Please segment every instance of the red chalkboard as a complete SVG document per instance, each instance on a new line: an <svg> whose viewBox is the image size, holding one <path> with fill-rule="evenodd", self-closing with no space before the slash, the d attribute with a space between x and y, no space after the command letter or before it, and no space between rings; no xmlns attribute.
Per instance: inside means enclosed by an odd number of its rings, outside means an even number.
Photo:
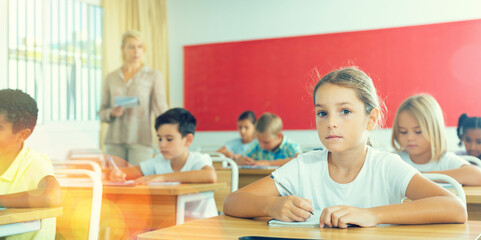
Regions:
<svg viewBox="0 0 481 240"><path fill-rule="evenodd" d="M311 72L315 66L323 75L334 69L350 65L357 65L372 77L380 95L385 101L388 111L386 123L391 126L395 111L401 102L410 95L422 92L432 94L438 101L443 109L447 125L455 126L460 113L466 112L470 115L481 116L481 41L481 20L466 21L373 30L269 39L184 46L185 76L184 92L186 109L190 110L198 120L198 130L234 130L238 115L244 110L252 110L259 115L267 111L278 114L284 120L284 129L315 129L314 114L311 92L312 87L317 81Z"/></svg>

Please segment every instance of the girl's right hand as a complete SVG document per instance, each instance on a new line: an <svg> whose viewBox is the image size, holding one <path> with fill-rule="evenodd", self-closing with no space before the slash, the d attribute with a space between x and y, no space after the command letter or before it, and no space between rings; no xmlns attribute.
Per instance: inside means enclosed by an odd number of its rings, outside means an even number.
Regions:
<svg viewBox="0 0 481 240"><path fill-rule="evenodd" d="M235 154L231 151L226 151L224 155L229 158L234 159L235 158Z"/></svg>
<svg viewBox="0 0 481 240"><path fill-rule="evenodd" d="M241 156L243 155L240 156L236 158L238 159L235 160L238 165L253 165L256 161L249 157L245 156Z"/></svg>
<svg viewBox="0 0 481 240"><path fill-rule="evenodd" d="M122 116L124 112L124 108L122 106L118 106L114 108L111 111L111 116L114 117L118 117Z"/></svg>
<svg viewBox="0 0 481 240"><path fill-rule="evenodd" d="M126 181L126 176L127 176L125 172L121 171L120 169L114 168L110 173L110 179L111 181L122 182Z"/></svg>
<svg viewBox="0 0 481 240"><path fill-rule="evenodd" d="M312 203L309 199L305 199L292 195L288 196L275 198L272 203L268 204L268 208L266 210L267 214L272 217L278 220L283 221L289 222L296 221L305 221L311 217L311 213L313 210Z"/></svg>

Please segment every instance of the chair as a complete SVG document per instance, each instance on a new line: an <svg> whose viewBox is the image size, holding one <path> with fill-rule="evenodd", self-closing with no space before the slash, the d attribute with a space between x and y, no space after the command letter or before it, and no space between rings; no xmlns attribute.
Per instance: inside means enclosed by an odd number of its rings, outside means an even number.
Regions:
<svg viewBox="0 0 481 240"><path fill-rule="evenodd" d="M91 204L88 228L88 233L87 235L89 240L98 240L102 197L102 184L100 174L93 171L82 169L61 169L55 168L54 172L62 188L62 194L64 214L65 217L61 221L57 220L57 228L60 222L67 227L76 226L76 224L67 224L66 221L71 223L75 219L74 214L75 211L71 211L70 207L81 205L77 201L78 199L74 193L71 198L66 197L69 191L65 191L65 188L77 188L81 190L83 188L91 188ZM66 234L80 234L77 232L67 231ZM85 181L85 178L80 178L79 176L88 177L90 181ZM72 236L71 238L79 239L79 236ZM81 237L85 235L80 233ZM68 177L70 176L75 176L72 178ZM83 211L79 214L83 215ZM56 232L59 232L58 227Z"/></svg>
<svg viewBox="0 0 481 240"><path fill-rule="evenodd" d="M456 192L456 194L460 199L466 208L466 199L464 191L461 185L456 180L449 176L444 174L432 173L423 173L422 175L428 179L435 182L439 185L445 188L450 189L454 189Z"/></svg>
<svg viewBox="0 0 481 240"><path fill-rule="evenodd" d="M51 164L53 164L55 168L68 168L68 166L87 166L91 167L92 171L96 173L100 176L102 175L102 172L100 167L98 163L94 161L90 160L77 160L73 161L67 160L69 161L58 162L54 162Z"/></svg>
<svg viewBox="0 0 481 240"><path fill-rule="evenodd" d="M219 212L223 212L223 206L225 198L230 192L234 192L238 189L239 173L238 167L236 163L232 159L225 157L212 157L213 162L221 162L223 166L225 165L227 167L216 168L217 176L217 182L225 182L228 186L225 188L220 189L215 192L215 201ZM227 165L231 165L228 169Z"/></svg>
<svg viewBox="0 0 481 240"><path fill-rule="evenodd" d="M72 149L67 153L66 160L76 160L74 161L81 160L88 160L93 161L99 164L100 166L105 167L106 162L104 153L99 149Z"/></svg>
<svg viewBox="0 0 481 240"><path fill-rule="evenodd" d="M462 155L459 157L461 157L466 160L472 164L477 166L480 167L481 167L481 160L478 158L474 156L468 155Z"/></svg>
<svg viewBox="0 0 481 240"><path fill-rule="evenodd" d="M201 151L201 153L207 154L212 158L216 158L220 159L227 158L225 155L219 152L213 151ZM221 161L214 161L213 164L214 167L223 167L223 168L227 167L227 162Z"/></svg>

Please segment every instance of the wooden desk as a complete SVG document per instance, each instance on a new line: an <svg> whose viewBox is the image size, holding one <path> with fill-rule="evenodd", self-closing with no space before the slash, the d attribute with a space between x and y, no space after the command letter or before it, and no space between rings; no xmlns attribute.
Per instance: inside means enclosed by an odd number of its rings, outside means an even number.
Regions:
<svg viewBox="0 0 481 240"><path fill-rule="evenodd" d="M181 203L191 197L213 198L213 191L217 189L225 186L225 183L216 183L212 184L191 184L169 185L146 185L127 187L115 187L103 186L102 206L100 224L100 234L101 238L107 237L111 239L132 239L138 234L143 232L175 225L184 221L184 216L183 209L178 206L185 206ZM60 234L67 239L84 239L83 236L87 236L91 193L91 188L67 187L62 187L64 199L63 203L65 210L64 218L57 220L57 234Z"/></svg>
<svg viewBox="0 0 481 240"><path fill-rule="evenodd" d="M56 217L62 215L62 207L58 208L14 208L4 209L0 210L0 237L8 236L18 234L29 232L37 231L41 229L41 219Z"/></svg>
<svg viewBox="0 0 481 240"><path fill-rule="evenodd" d="M383 227L365 228L333 229L282 227L268 227L266 223L266 219L259 220L243 219L235 218L222 215L220 216L191 222L176 226L141 234L137 237L141 240L168 239L237 239L242 236L265 236L278 237L328 239L350 240L359 239L392 239L396 240L415 239L475 239L481 232L481 222L477 221L471 221L466 224L443 224L421 225L404 225Z"/></svg>
<svg viewBox="0 0 481 240"><path fill-rule="evenodd" d="M468 215L468 219L471 220L481 221L481 186L464 186L463 189L465 192L467 205Z"/></svg>
<svg viewBox="0 0 481 240"><path fill-rule="evenodd" d="M239 188L243 187L251 183L270 175L271 173L277 169L277 168L256 169L248 169L239 167Z"/></svg>

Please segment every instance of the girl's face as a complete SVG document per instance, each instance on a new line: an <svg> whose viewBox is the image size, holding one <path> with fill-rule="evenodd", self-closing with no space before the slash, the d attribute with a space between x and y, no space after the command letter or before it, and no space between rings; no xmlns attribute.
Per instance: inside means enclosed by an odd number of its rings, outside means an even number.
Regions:
<svg viewBox="0 0 481 240"><path fill-rule="evenodd" d="M316 124L319 137L323 145L331 152L342 152L353 149L364 149L368 135L368 130L372 129L377 119L377 110L373 110L369 115L366 114L365 105L357 96L356 92L353 89L329 83L326 83L320 86L315 94L315 102Z"/></svg>
<svg viewBox="0 0 481 240"><path fill-rule="evenodd" d="M126 44L122 47L123 55L124 57L126 62L134 62L142 60L142 59L144 52L143 42L135 38L128 38L125 43Z"/></svg>
<svg viewBox="0 0 481 240"><path fill-rule="evenodd" d="M410 113L406 111L402 111L398 117L398 138L397 140L401 147L407 151L410 156L416 156L424 154L430 154L431 150L430 142L424 137L419 123Z"/></svg>
<svg viewBox="0 0 481 240"><path fill-rule="evenodd" d="M466 149L469 155L474 156L480 158L481 156L481 128L476 128L478 129L467 129L463 137L463 141Z"/></svg>
<svg viewBox="0 0 481 240"><path fill-rule="evenodd" d="M251 141L255 138L255 127L253 123L248 119L244 119L237 122L238 130L242 140L242 142L247 143Z"/></svg>

